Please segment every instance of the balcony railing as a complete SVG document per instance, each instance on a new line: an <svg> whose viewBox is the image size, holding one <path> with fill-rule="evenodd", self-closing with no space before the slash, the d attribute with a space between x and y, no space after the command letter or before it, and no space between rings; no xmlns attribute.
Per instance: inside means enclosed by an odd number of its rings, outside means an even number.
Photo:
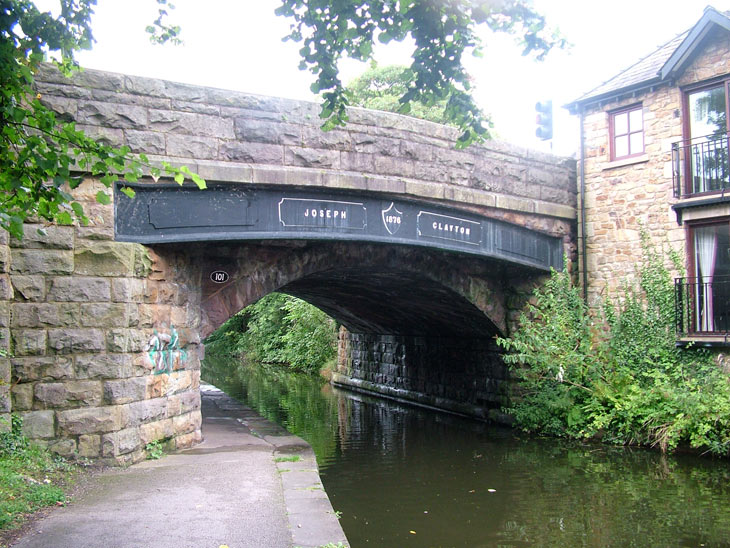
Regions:
<svg viewBox="0 0 730 548"><path fill-rule="evenodd" d="M730 331L730 276L716 276L711 278L707 277L691 277L675 279L675 302L676 326L678 337L684 337L695 335L727 335Z"/></svg>
<svg viewBox="0 0 730 548"><path fill-rule="evenodd" d="M674 143L672 149L673 180L675 197L684 198L706 193L723 192L730 187L730 166L728 162L728 134L702 137L687 141Z"/></svg>

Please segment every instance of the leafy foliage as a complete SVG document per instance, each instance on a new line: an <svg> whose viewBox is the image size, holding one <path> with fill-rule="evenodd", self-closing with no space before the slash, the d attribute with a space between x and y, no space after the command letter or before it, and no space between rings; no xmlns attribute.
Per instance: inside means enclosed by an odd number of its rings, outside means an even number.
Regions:
<svg viewBox="0 0 730 548"><path fill-rule="evenodd" d="M405 94L415 78L413 71L408 67L395 65L381 67L374 65L360 76L348 84L346 88L351 105L390 112L399 112L401 108L400 97ZM442 124L452 124L451 120L446 117L445 112L447 100L445 99L428 106L418 103L412 104L409 115L418 118Z"/></svg>
<svg viewBox="0 0 730 548"><path fill-rule="evenodd" d="M11 431L0 433L0 529L16 528L23 520L26 514L42 507L65 502L65 495L59 484L68 481L74 472L73 468L61 458L52 456L47 450L30 444L22 432L22 420L17 415L13 415Z"/></svg>
<svg viewBox="0 0 730 548"><path fill-rule="evenodd" d="M615 443L653 445L670 452L682 443L720 455L730 455L730 380L705 350L675 347L673 327L673 285L664 254L654 249L644 237L644 260L638 270L638 287L626 286L622 300L604 305L604 318L608 333L597 333L587 309L567 272L553 272L549 281L535 292L535 302L521 318L519 329L510 337L497 340L508 352L505 359L523 388L510 410L524 430L576 438L596 436ZM678 257L670 253L670 262L678 266Z"/></svg>
<svg viewBox="0 0 730 548"><path fill-rule="evenodd" d="M272 293L235 315L205 341L211 352L238 354L242 356L247 363L274 363L285 364L297 371L316 373L329 361L334 358L336 350L337 328L334 321L322 311L302 300L280 293Z"/></svg>
<svg viewBox="0 0 730 548"><path fill-rule="evenodd" d="M44 105L43 97L34 90L34 76L49 53L58 68L69 77L77 68L73 52L90 48L93 41L90 20L96 0L60 0L60 13L41 12L31 0L0 0L0 226L18 238L22 237L24 220L36 216L49 222L71 224L75 219L84 224L89 223L81 206L70 193L88 176L97 177L108 188L120 178L127 182L136 182L146 172L157 178L163 173L182 183L187 177L202 188L206 187L203 179L186 168L175 168L165 162L162 167L152 166L144 155L132 156L128 147L116 148L99 143L76 128L74 123L60 120L55 113ZM160 7L160 16L148 29L154 42L176 41L179 29L165 23L167 0L157 0ZM96 197L100 203L110 203L110 197L101 191ZM126 187L125 192L133 196L132 190Z"/></svg>
<svg viewBox="0 0 730 548"><path fill-rule="evenodd" d="M4 456L8 456L14 453L20 452L28 447L28 440L22 432L22 420L20 416L16 414L11 414L11 420L10 429L6 431L0 432L0 457Z"/></svg>
<svg viewBox="0 0 730 548"><path fill-rule="evenodd" d="M323 96L322 116L325 129L346 123L348 118L346 108L349 103L346 91L338 75L337 62L344 56L363 61L371 59L375 42L403 41L409 35L415 40L412 67L414 78L400 98L399 112L408 115L412 101L429 106L446 100L445 116L463 131L456 146L465 146L489 136L485 119L469 92L471 86L462 62L463 53L470 51L478 56L482 47L477 31L480 24L496 32L507 32L517 35L526 54L534 53L539 60L554 46L564 47L566 41L547 29L544 18L532 9L528 0L508 0L497 2L486 0L448 0L436 2L429 0L342 0L334 3L328 0L283 0L276 13L294 18L288 39L302 43L300 68L310 70L317 78L310 88Z"/></svg>

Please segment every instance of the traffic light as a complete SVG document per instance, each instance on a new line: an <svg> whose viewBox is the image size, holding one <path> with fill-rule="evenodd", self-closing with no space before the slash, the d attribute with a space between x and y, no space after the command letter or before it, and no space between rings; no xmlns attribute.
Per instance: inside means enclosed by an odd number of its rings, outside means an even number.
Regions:
<svg viewBox="0 0 730 548"><path fill-rule="evenodd" d="M537 112L536 119L537 126L536 135L539 139L546 140L552 139L553 131L552 100L545 101L536 103L535 108Z"/></svg>

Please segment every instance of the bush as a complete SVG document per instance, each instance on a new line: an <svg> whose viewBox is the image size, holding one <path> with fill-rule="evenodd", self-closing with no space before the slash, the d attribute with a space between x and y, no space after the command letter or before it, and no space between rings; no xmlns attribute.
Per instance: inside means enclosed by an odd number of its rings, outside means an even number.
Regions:
<svg viewBox="0 0 730 548"><path fill-rule="evenodd" d="M520 319L518 330L510 338L499 338L497 342L507 351L505 359L520 384L509 411L525 431L578 438L596 436L615 443L659 446L662 451L671 451L682 443L720 455L730 455L730 380L716 365L708 352L701 349L677 348L675 344L673 283L666 262L678 267L680 258L670 253L668 259L643 237L644 259L638 270L638 287L626 285L621 300L605 303L598 326L608 328L608 334L594 330L589 312L567 272L552 272L549 281L535 292L535 302Z"/></svg>

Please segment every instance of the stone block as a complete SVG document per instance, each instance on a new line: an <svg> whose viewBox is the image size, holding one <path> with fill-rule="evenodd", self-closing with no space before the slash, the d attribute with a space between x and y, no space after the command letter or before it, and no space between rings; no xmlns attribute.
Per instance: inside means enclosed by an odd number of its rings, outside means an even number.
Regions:
<svg viewBox="0 0 730 548"><path fill-rule="evenodd" d="M143 423L166 418L166 398L156 398L158 399L147 400L131 403L123 406L123 425L126 427L137 426Z"/></svg>
<svg viewBox="0 0 730 548"><path fill-rule="evenodd" d="M0 244L0 273L5 273L9 272L10 262L10 249L7 244Z"/></svg>
<svg viewBox="0 0 730 548"><path fill-rule="evenodd" d="M335 150L321 149L315 149L299 147L287 147L285 151L285 165L315 168L329 168L338 169L340 166L340 152Z"/></svg>
<svg viewBox="0 0 730 548"><path fill-rule="evenodd" d="M47 334L44 329L15 329L12 333L12 342L15 356L33 356L44 355L46 352Z"/></svg>
<svg viewBox="0 0 730 548"><path fill-rule="evenodd" d="M194 411L200 411L201 407L201 398L199 389L195 389L184 393L180 394L180 406L181 413L186 413Z"/></svg>
<svg viewBox="0 0 730 548"><path fill-rule="evenodd" d="M115 354L98 353L87 355L75 355L76 376L80 379L120 379L130 377L135 374L131 356L127 354Z"/></svg>
<svg viewBox="0 0 730 548"><path fill-rule="evenodd" d="M197 430L201 427L202 420L200 411L194 411L186 414L173 417L173 428L176 435L186 434Z"/></svg>
<svg viewBox="0 0 730 548"><path fill-rule="evenodd" d="M129 453L139 448L141 444L139 428L129 428L101 436L101 455L104 457L110 457Z"/></svg>
<svg viewBox="0 0 730 548"><path fill-rule="evenodd" d="M73 249L74 241L74 227L70 226L31 224L24 225L24 234L21 240L11 237L9 243L10 246L15 248L36 249L61 249L68 250Z"/></svg>
<svg viewBox="0 0 730 548"><path fill-rule="evenodd" d="M215 138L195 136L182 136L171 134L167 134L167 155L175 157L202 159L216 159L218 155L219 140Z"/></svg>
<svg viewBox="0 0 730 548"><path fill-rule="evenodd" d="M105 402L111 404L123 404L146 399L148 377L134 377L128 379L105 381L103 389Z"/></svg>
<svg viewBox="0 0 730 548"><path fill-rule="evenodd" d="M147 348L151 334L148 330L130 329L109 329L106 335L106 348L108 352L113 353L136 352L143 352Z"/></svg>
<svg viewBox="0 0 730 548"><path fill-rule="evenodd" d="M34 389L36 401L39 407L44 408L63 407L66 401L66 391L63 383L36 383Z"/></svg>
<svg viewBox="0 0 730 548"><path fill-rule="evenodd" d="M177 436L174 441L175 441L175 448L179 450L191 447L203 441L202 433L199 429L187 434Z"/></svg>
<svg viewBox="0 0 730 548"><path fill-rule="evenodd" d="M54 327L75 326L79 324L79 309L78 305L64 303L60 304L42 303L14 303L11 308L12 316L11 325L15 328L33 328Z"/></svg>
<svg viewBox="0 0 730 548"><path fill-rule="evenodd" d="M67 250L25 249L15 248L11 250L11 261L10 270L11 274L35 275L33 274L56 275L72 274L74 267L74 260L73 251Z"/></svg>
<svg viewBox="0 0 730 548"><path fill-rule="evenodd" d="M184 391L190 389L192 384L192 372L188 370L179 370L169 374L169 386L168 393L175 393Z"/></svg>
<svg viewBox="0 0 730 548"><path fill-rule="evenodd" d="M110 300L110 290L111 284L109 279L98 277L80 277L57 277L52 279L50 285L47 300L59 302L106 302Z"/></svg>
<svg viewBox="0 0 730 548"><path fill-rule="evenodd" d="M60 354L77 353L100 352L105 349L105 341L104 332L99 329L50 329L48 332L48 344L51 349Z"/></svg>
<svg viewBox="0 0 730 548"><path fill-rule="evenodd" d="M122 242L98 241L86 241L76 248L74 252L75 269L74 273L78 275L95 276L135 276L136 245Z"/></svg>
<svg viewBox="0 0 730 548"><path fill-rule="evenodd" d="M233 141L231 142L224 142L220 144L219 155L221 160L234 161L263 164L282 165L284 161L284 147L280 145L261 143L252 143Z"/></svg>
<svg viewBox="0 0 730 548"><path fill-rule="evenodd" d="M58 411L58 418L59 433L62 435L72 435L102 433L115 431L119 429L121 425L121 412L119 406L106 406L104 407L91 407Z"/></svg>
<svg viewBox="0 0 730 548"><path fill-rule="evenodd" d="M86 327L114 328L119 327L128 327L131 321L131 313L137 311L123 303L91 303L89 304L82 304L80 308L80 325Z"/></svg>
<svg viewBox="0 0 730 548"><path fill-rule="evenodd" d="M0 385L5 384L9 384L11 380L11 364L10 359L6 358L0 358Z"/></svg>
<svg viewBox="0 0 730 548"><path fill-rule="evenodd" d="M126 143L133 152L143 153L149 155L165 155L166 151L165 135L157 132L133 130L129 129L124 131Z"/></svg>
<svg viewBox="0 0 730 548"><path fill-rule="evenodd" d="M150 110L149 129L155 131L167 133L213 137L223 139L236 139L233 127L233 120L203 114L164 110Z"/></svg>
<svg viewBox="0 0 730 548"><path fill-rule="evenodd" d="M144 302L146 291L146 282L142 279L132 278L112 279L111 292L112 302L137 303Z"/></svg>
<svg viewBox="0 0 730 548"><path fill-rule="evenodd" d="M44 276L38 275L31 276L19 275L12 275L10 280L15 293L15 299L21 298L27 301L44 301L46 293L46 281Z"/></svg>
<svg viewBox="0 0 730 548"><path fill-rule="evenodd" d="M50 410L44 410L42 411L32 411L19 413L23 424L22 429L24 434L31 439L41 439L54 437L55 433L55 421L54 412Z"/></svg>
<svg viewBox="0 0 730 548"><path fill-rule="evenodd" d="M11 359L12 378L18 379L22 382L35 381L57 381L71 379L74 377L73 363L71 357L57 356L40 356L36 357L19 357Z"/></svg>
<svg viewBox="0 0 730 548"><path fill-rule="evenodd" d="M101 452L101 436L97 434L79 435L78 442L78 455L81 457L87 457L91 458L100 456Z"/></svg>
<svg viewBox="0 0 730 548"><path fill-rule="evenodd" d="M0 386L0 413L3 414L9 413L12 409L11 400L10 389L10 385L4 384Z"/></svg>
<svg viewBox="0 0 730 548"><path fill-rule="evenodd" d="M91 407L100 405L102 401L102 386L100 382L96 381L72 381L64 383L35 383L35 406L46 408L52 407L57 408L86 406Z"/></svg>
<svg viewBox="0 0 730 548"><path fill-rule="evenodd" d="M126 129L130 128L143 130L148 127L148 122L147 109L142 107L112 103L89 101L81 101L78 106L77 122L80 124L87 124L93 126L100 126L108 128L117 128Z"/></svg>
<svg viewBox="0 0 730 548"><path fill-rule="evenodd" d="M13 299L13 290L9 275L5 274L0 274L0 299L5 300L9 300Z"/></svg>
<svg viewBox="0 0 730 548"><path fill-rule="evenodd" d="M173 437L174 432L172 419L166 419L162 420L143 424L139 427L139 433L142 446L143 445L166 438Z"/></svg>
<svg viewBox="0 0 730 548"><path fill-rule="evenodd" d="M170 375L152 375L146 377L146 390L145 399L151 399L158 398L167 395L170 377ZM169 411L167 415L171 415Z"/></svg>
<svg viewBox="0 0 730 548"><path fill-rule="evenodd" d="M73 456L76 452L76 440L72 439L61 439L49 443L46 448L51 452L55 453L63 457L69 457Z"/></svg>
<svg viewBox="0 0 730 548"><path fill-rule="evenodd" d="M32 409L33 403L34 385L30 383L15 384L11 390L12 402L12 411L27 411Z"/></svg>

